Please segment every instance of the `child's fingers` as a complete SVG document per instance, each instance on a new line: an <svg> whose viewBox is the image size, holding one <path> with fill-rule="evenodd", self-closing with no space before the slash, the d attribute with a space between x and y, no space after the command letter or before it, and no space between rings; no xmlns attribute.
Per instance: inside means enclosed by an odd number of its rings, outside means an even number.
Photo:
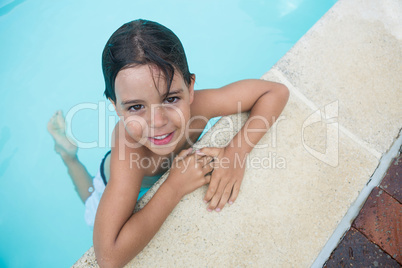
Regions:
<svg viewBox="0 0 402 268"><path fill-rule="evenodd" d="M199 164L203 168L206 163L206 155L201 155L197 153L192 154L193 158L194 157L196 165L198 166Z"/></svg>
<svg viewBox="0 0 402 268"><path fill-rule="evenodd" d="M220 201L223 195L228 181L222 178L218 178L219 184L209 204L208 209L210 211L215 209ZM216 179L213 175L212 180L212 181L216 180Z"/></svg>
<svg viewBox="0 0 402 268"><path fill-rule="evenodd" d="M204 198L204 202L206 203L210 202L213 197L215 194L218 187L219 181L219 179L216 179L214 176L214 174L212 174L209 186L206 194Z"/></svg>
<svg viewBox="0 0 402 268"><path fill-rule="evenodd" d="M208 183L210 182L212 174L214 170L214 165L212 161L208 160L208 158L205 158L206 164L204 164L202 168L203 168L205 174L204 177L209 177L208 179Z"/></svg>
<svg viewBox="0 0 402 268"><path fill-rule="evenodd" d="M238 196L240 189L241 182L236 181L236 182L233 186L232 193L229 199L229 202L228 202L230 205L234 203Z"/></svg>
<svg viewBox="0 0 402 268"><path fill-rule="evenodd" d="M197 152L195 153L202 155L208 155L213 157L217 157L221 151L222 148L212 147L205 147L195 151Z"/></svg>
<svg viewBox="0 0 402 268"><path fill-rule="evenodd" d="M209 203L207 210L210 211L215 210L215 209L217 206L221 198L221 194L218 189L212 198ZM213 181L213 178L212 179Z"/></svg>
<svg viewBox="0 0 402 268"><path fill-rule="evenodd" d="M229 185L226 185L225 189L216 208L215 210L218 212L222 210L226 203L228 203L229 197L231 196L233 185L231 184L227 184Z"/></svg>
<svg viewBox="0 0 402 268"><path fill-rule="evenodd" d="M192 150L192 148L187 148L189 149L182 150L178 155L178 156L183 157L187 156Z"/></svg>
<svg viewBox="0 0 402 268"><path fill-rule="evenodd" d="M213 166L209 165L211 164L207 164L202 167L204 176L204 185L210 183L211 181L213 170Z"/></svg>
<svg viewBox="0 0 402 268"><path fill-rule="evenodd" d="M188 149L183 150L175 157L176 161L180 161L184 159L183 158L190 154L190 153L192 150L192 148L188 148Z"/></svg>
<svg viewBox="0 0 402 268"><path fill-rule="evenodd" d="M209 172L204 176L205 180L205 184L206 184L210 183L212 175L212 172Z"/></svg>
<svg viewBox="0 0 402 268"><path fill-rule="evenodd" d="M213 166L214 163L212 162L214 161L213 157L208 156L204 156L197 159L202 161L202 167L206 167Z"/></svg>

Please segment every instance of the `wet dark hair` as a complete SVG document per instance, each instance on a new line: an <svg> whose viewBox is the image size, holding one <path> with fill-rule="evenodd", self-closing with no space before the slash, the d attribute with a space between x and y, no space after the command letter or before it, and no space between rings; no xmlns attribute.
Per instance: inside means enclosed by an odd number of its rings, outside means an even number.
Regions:
<svg viewBox="0 0 402 268"><path fill-rule="evenodd" d="M102 68L105 81L105 96L116 102L115 87L115 80L117 75L120 70L136 66L149 64L157 67L162 72L163 76L166 80L167 90L166 96L169 92L174 75L175 69L180 72L187 86L191 84L192 75L189 71L188 65L184 49L179 39L171 30L156 22L140 19L126 23L114 32L107 42L102 54Z"/></svg>

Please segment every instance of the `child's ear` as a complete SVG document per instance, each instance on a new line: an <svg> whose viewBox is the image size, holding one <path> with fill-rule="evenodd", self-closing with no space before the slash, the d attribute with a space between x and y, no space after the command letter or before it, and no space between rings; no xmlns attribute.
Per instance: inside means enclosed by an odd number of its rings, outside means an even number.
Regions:
<svg viewBox="0 0 402 268"><path fill-rule="evenodd" d="M191 74L191 81L189 87L190 101L190 105L193 102L194 98L194 91L195 77L196 79L195 74Z"/></svg>
<svg viewBox="0 0 402 268"><path fill-rule="evenodd" d="M112 104L118 116L120 116L120 115L116 107L116 105L114 101L110 98L107 99L112 103Z"/></svg>

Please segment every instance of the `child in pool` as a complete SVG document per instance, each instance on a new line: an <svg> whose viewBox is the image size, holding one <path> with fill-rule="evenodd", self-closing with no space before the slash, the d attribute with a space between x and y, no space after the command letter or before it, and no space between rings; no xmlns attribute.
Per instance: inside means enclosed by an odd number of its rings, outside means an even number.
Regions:
<svg viewBox="0 0 402 268"><path fill-rule="evenodd" d="M100 267L120 267L126 264L144 248L155 234L173 209L185 195L204 185L210 183L204 199L209 211L220 211L226 203L232 203L236 200L244 174L244 165L236 166L234 161L235 156L243 160L266 132L283 110L288 98L288 89L280 84L256 79L239 81L220 88L194 91L195 76L189 72L186 57L181 42L172 31L155 22L144 20L136 20L125 24L114 32L105 46L102 57L102 67L106 85L105 94L114 106L121 120L117 123L113 132L110 162L110 179L100 201L96 216L93 239L95 254ZM197 139L210 118L250 111L250 117L226 148L203 148L197 152L192 152L191 146ZM166 180L143 209L133 214L134 207L142 185L148 182L146 178L164 173L169 168L161 165L159 160L173 157L170 172ZM143 166L138 159L148 159L151 165ZM230 165L225 167L218 165L223 158ZM240 110L237 103L241 103Z"/></svg>
<svg viewBox="0 0 402 268"><path fill-rule="evenodd" d="M61 110L59 110L52 116L48 123L47 128L49 132L52 136L55 142L55 150L61 157L66 166L71 179L81 200L85 205L85 210L84 219L89 227L93 228L97 209L100 200L110 176L110 155L111 151L107 152L101 162L99 170L94 177L90 175L86 168L78 158L77 152L78 148L72 139L68 138L66 134L66 126L65 119ZM151 177L144 177L148 183L143 183L138 196L138 200L145 194L156 181L160 178L162 174Z"/></svg>

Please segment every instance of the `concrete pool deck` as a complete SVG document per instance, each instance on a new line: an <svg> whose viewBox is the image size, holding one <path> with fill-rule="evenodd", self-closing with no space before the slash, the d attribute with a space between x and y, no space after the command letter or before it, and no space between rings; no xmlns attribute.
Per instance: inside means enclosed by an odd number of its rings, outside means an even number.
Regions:
<svg viewBox="0 0 402 268"><path fill-rule="evenodd" d="M382 177L400 147L402 139L397 139L402 125L402 30L401 25L402 3L397 0L380 1L370 0L340 0L328 11L262 79L280 82L286 85L290 91L289 101L278 121L257 145L266 148L254 148L250 155L240 194L236 202L219 212L208 212L202 200L207 187L201 188L183 198L145 249L129 263L128 267L285 267L322 267L343 235L347 231L374 185L377 177ZM248 118L246 113L221 118L194 147L225 146ZM92 247L76 263L73 267L93 267L97 265ZM166 173L161 179L137 204L137 209L143 207L166 177ZM396 236L400 237L400 228Z"/></svg>

